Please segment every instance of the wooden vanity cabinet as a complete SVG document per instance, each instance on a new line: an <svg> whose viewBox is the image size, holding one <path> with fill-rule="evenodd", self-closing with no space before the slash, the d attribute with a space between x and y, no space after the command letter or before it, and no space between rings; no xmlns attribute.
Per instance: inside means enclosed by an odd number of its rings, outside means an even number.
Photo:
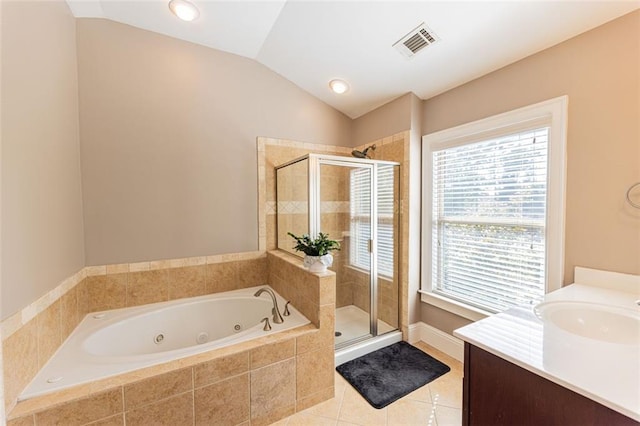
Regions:
<svg viewBox="0 0 640 426"><path fill-rule="evenodd" d="M569 426L573 425L580 426L596 425L611 426L640 425L640 423L596 402L475 346L465 342L464 357L463 405L463 425L503 426Z"/></svg>

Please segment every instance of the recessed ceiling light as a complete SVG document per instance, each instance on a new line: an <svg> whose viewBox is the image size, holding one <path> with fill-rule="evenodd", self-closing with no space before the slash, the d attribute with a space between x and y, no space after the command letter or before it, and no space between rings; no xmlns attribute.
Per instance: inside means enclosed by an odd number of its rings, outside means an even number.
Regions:
<svg viewBox="0 0 640 426"><path fill-rule="evenodd" d="M199 11L195 5L190 2L186 0L171 0L169 3L169 7L172 12L179 18L185 21L192 21L199 17Z"/></svg>
<svg viewBox="0 0 640 426"><path fill-rule="evenodd" d="M349 86L347 82L343 80L338 79L334 79L329 82L329 86L333 92L337 93L338 94L342 94L349 90Z"/></svg>

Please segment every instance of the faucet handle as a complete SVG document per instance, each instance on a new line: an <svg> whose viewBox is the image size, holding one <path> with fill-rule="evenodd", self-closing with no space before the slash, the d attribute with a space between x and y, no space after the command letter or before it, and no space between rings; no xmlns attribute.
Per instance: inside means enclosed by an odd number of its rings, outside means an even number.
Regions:
<svg viewBox="0 0 640 426"><path fill-rule="evenodd" d="M283 316L290 316L290 312L288 307L290 303L290 301L287 301L284 308Z"/></svg>
<svg viewBox="0 0 640 426"><path fill-rule="evenodd" d="M272 328L270 324L268 316L264 318L260 321L265 323L265 324L263 328L264 331L270 331Z"/></svg>

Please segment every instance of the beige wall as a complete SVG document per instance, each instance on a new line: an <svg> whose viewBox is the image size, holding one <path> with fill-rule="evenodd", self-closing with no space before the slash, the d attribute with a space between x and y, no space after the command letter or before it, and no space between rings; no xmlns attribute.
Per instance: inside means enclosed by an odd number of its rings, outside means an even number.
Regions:
<svg viewBox="0 0 640 426"><path fill-rule="evenodd" d="M105 20L79 19L77 23L83 181L87 265L105 264L254 250L258 248L256 136L269 136L334 145L349 145L351 120L278 75L252 60Z"/></svg>
<svg viewBox="0 0 640 426"><path fill-rule="evenodd" d="M352 124L351 137L350 143L346 146L357 146L371 143L369 142L402 132L411 128L412 99L416 97L412 93L408 93L376 109L353 120Z"/></svg>
<svg viewBox="0 0 640 426"><path fill-rule="evenodd" d="M640 181L640 11L636 11L609 23L424 102L423 130L425 134L566 94L569 98L568 147L566 205L565 284L572 282L574 265L636 274L640 274L640 212L625 204L625 191L635 182ZM445 330L451 328L444 315L426 313L427 306L423 311L422 320Z"/></svg>
<svg viewBox="0 0 640 426"><path fill-rule="evenodd" d="M32 2L1 1L2 56L1 61L2 108L1 128L2 150L2 292L1 317L5 318L49 291L66 278L84 266L83 227L80 164L80 150L78 134L78 101L75 21L64 1Z"/></svg>

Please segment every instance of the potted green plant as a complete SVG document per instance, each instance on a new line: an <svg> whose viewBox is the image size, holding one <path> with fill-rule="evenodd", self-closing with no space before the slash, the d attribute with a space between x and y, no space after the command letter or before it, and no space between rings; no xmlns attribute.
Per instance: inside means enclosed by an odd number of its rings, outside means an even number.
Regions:
<svg viewBox="0 0 640 426"><path fill-rule="evenodd" d="M321 232L318 234L317 238L313 239L308 235L297 236L290 232L287 233L296 241L294 249L305 254L303 262L304 266L308 268L310 272L325 272L327 268L331 266L333 262L333 257L330 251L340 250L340 245L337 241L329 239L328 235Z"/></svg>

